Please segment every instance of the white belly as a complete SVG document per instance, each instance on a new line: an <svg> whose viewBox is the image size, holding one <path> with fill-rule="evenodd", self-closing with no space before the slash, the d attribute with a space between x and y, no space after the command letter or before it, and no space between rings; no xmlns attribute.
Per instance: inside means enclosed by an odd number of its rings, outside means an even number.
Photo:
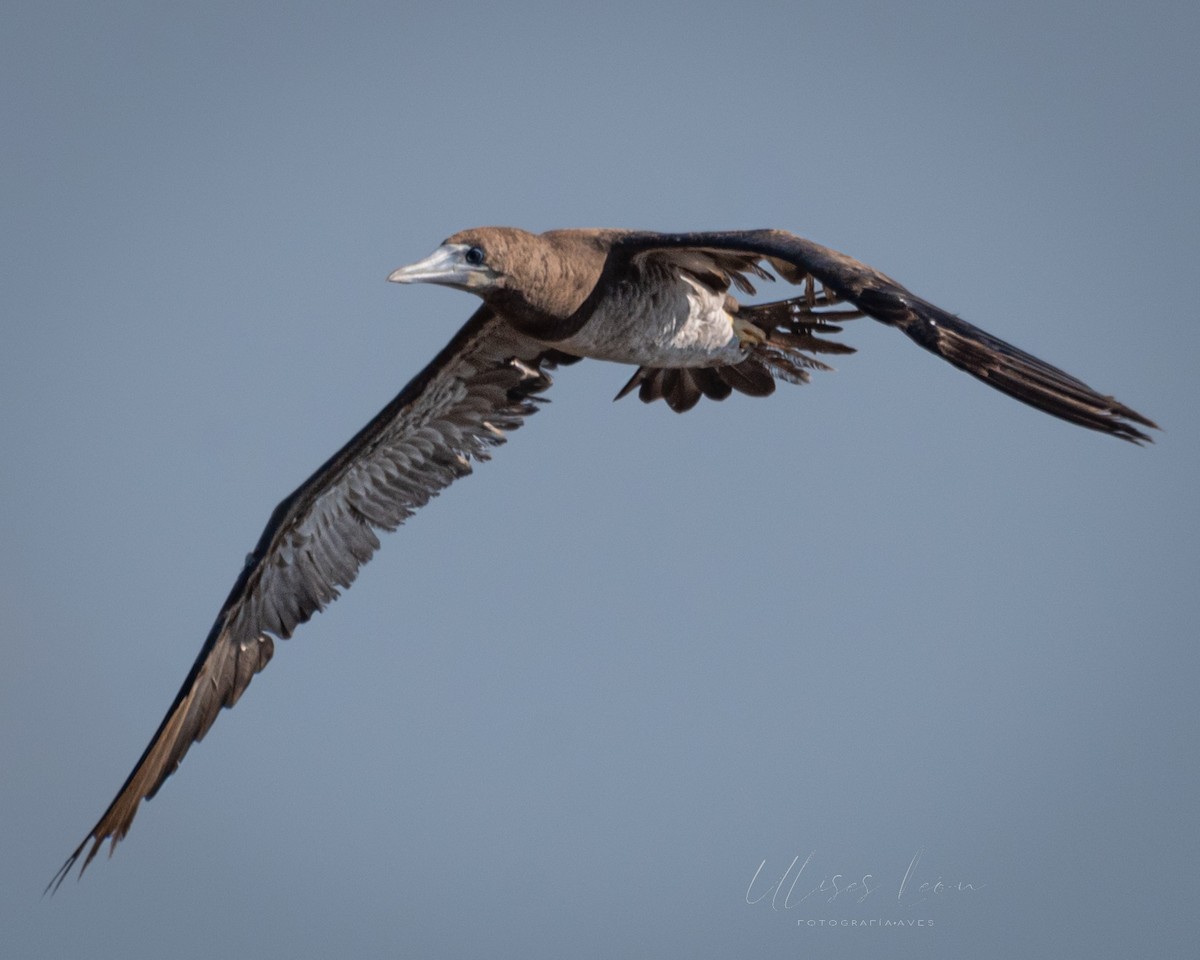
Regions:
<svg viewBox="0 0 1200 960"><path fill-rule="evenodd" d="M647 285L617 284L577 334L554 345L581 356L651 367L711 366L737 363L747 357L733 330L731 314L725 308L726 294L712 291L686 276L682 276L669 283L660 282Z"/></svg>

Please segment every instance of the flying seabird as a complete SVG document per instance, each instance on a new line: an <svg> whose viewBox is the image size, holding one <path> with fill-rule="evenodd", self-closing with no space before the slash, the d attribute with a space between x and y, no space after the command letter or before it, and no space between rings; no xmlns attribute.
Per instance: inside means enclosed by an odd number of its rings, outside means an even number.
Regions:
<svg viewBox="0 0 1200 960"><path fill-rule="evenodd" d="M1137 443L1151 440L1139 427L1156 428L1155 423L1085 383L935 306L868 265L782 230L663 233L616 230L557 230L536 235L519 229L490 227L457 232L425 259L391 273L389 281L437 283L474 293L484 302L444 348L384 409L276 508L247 560L166 716L113 802L47 887L56 889L82 855L81 875L107 838L111 852L128 831L141 801L153 797L193 744L204 737L222 707L232 707L273 654L274 638L283 639L338 596L380 545L376 530L392 530L457 478L465 476L532 413L551 382L549 371L586 357L633 365L636 371L617 396L636 390L645 403L662 398L675 412L690 410L703 397L721 401L735 391L757 397L773 393L776 379L805 383L811 371L829 369L816 355L852 353L854 349L831 339L844 321L866 316L898 329L924 348L1006 394L1067 421ZM765 303L741 304L729 290L753 296L755 281L777 277L801 289L788 298Z"/></svg>

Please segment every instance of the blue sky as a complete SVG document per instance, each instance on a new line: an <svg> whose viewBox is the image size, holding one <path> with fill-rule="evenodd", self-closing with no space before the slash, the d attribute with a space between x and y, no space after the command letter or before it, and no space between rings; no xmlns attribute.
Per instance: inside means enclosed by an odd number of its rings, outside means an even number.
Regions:
<svg viewBox="0 0 1200 960"><path fill-rule="evenodd" d="M0 35L4 351L0 351L0 581L2 806L9 826L0 863L0 954L23 957L889 956L956 957L1178 955L1194 938L1197 555L1197 178L1200 15L1193 4L627 4L467 4L9 4ZM788 228L865 260L942 306L1114 394L1166 428L1146 450L1059 423L1000 396L866 319L843 336L860 351L806 387L701 406L684 416L613 397L629 371L594 362L560 371L548 405L486 463L393 534L347 596L302 629L147 806L117 854L42 901L41 888L103 810L156 727L273 506L379 409L445 343L475 305L465 294L383 282L457 229L483 223L671 229ZM867 876L868 896L802 894ZM761 896L791 863L786 896Z"/></svg>

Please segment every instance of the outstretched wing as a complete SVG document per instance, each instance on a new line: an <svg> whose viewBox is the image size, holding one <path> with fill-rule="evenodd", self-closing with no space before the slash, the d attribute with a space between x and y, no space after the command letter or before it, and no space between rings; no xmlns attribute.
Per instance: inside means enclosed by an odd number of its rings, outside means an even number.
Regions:
<svg viewBox="0 0 1200 960"><path fill-rule="evenodd" d="M516 332L486 306L477 311L441 353L365 427L276 508L220 612L196 660L155 735L108 809L48 885L56 890L89 845L80 875L109 838L111 851L127 833L141 801L153 797L193 744L203 738L222 707L232 707L273 654L273 636L283 639L338 596L380 545L375 529L392 530L454 480L471 472L471 460L481 461L535 410L538 395L552 384L544 370L574 360Z"/></svg>
<svg viewBox="0 0 1200 960"><path fill-rule="evenodd" d="M811 278L873 319L898 328L918 344L993 387L1021 401L1067 421L1138 443L1152 439L1133 424L1156 429L1156 424L1111 397L1104 396L1076 378L935 306L879 271L848 256L781 230L743 231L668 234L625 232L613 244L614 265L646 256L680 257L697 250L720 256L748 256L753 261L766 260L782 278L799 285ZM738 269L736 259L725 270Z"/></svg>

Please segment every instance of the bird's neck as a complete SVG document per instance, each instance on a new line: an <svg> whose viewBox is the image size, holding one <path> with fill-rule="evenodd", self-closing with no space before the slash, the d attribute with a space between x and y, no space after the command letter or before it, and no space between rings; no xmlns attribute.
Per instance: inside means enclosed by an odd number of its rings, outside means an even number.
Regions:
<svg viewBox="0 0 1200 960"><path fill-rule="evenodd" d="M606 248L600 239L588 232L558 231L539 235L536 253L523 262L521 276L486 299L522 332L542 340L555 341L570 336L584 324L594 309L605 264Z"/></svg>

